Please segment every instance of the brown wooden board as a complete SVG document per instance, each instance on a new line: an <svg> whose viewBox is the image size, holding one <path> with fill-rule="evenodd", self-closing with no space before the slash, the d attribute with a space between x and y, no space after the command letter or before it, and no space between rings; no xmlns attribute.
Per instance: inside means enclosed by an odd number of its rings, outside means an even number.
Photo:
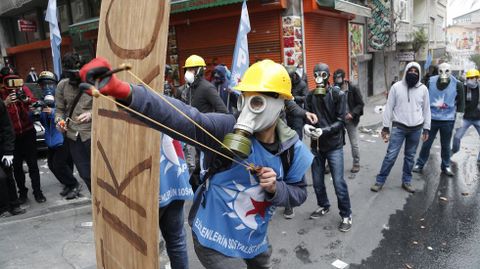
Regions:
<svg viewBox="0 0 480 269"><path fill-rule="evenodd" d="M158 269L158 209L160 138L160 133L146 127L106 100L99 98L95 98L93 108L92 153L92 200L96 250L97 268L114 269ZM97 49L97 55L108 59L114 68L123 63L132 63L132 72L139 76L155 89L159 91L163 89L163 79L170 5L169 1L159 0L102 0ZM127 72L116 73L122 80L137 83Z"/></svg>

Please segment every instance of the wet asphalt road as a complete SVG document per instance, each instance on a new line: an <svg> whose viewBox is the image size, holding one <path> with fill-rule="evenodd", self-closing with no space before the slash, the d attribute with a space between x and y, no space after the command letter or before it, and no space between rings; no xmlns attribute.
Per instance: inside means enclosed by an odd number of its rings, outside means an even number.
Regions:
<svg viewBox="0 0 480 269"><path fill-rule="evenodd" d="M456 177L449 177L439 172L440 160L434 157L425 168L422 176L426 183L423 191L409 197L403 209L392 215L389 220L388 229L384 229L383 234L384 238L380 242L379 246L373 251L371 256L365 259L359 264L350 266L353 268L480 268L480 219L479 214L480 196L478 192L480 176L476 161L477 152L471 149L478 148L479 141L477 136L465 141L463 151L451 158L455 161L452 166L456 172Z"/></svg>

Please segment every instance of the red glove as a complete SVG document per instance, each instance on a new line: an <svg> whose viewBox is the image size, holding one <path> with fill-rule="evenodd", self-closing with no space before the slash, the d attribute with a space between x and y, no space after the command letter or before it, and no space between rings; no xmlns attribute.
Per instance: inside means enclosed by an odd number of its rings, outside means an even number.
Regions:
<svg viewBox="0 0 480 269"><path fill-rule="evenodd" d="M97 79L101 79L98 84L98 89L102 94L111 96L120 99L127 99L130 93L131 89L130 84L121 80L117 78L115 74L101 78L101 76L111 70L111 66L105 58L97 57L82 67L80 71L80 76L82 80L90 84L95 85Z"/></svg>

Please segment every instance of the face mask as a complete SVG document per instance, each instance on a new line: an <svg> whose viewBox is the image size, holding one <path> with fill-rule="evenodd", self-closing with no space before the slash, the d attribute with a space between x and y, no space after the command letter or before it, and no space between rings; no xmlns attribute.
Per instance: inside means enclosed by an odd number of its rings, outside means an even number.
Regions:
<svg viewBox="0 0 480 269"><path fill-rule="evenodd" d="M43 100L46 106L50 107L54 107L55 103L55 97L54 99L55 93L55 88L53 85L49 85L43 88Z"/></svg>
<svg viewBox="0 0 480 269"><path fill-rule="evenodd" d="M326 86L328 79L328 73L324 71L320 71L315 73L314 72L316 86L317 86L313 93L316 94L326 95Z"/></svg>
<svg viewBox="0 0 480 269"><path fill-rule="evenodd" d="M439 71L438 69L439 75L439 80L440 84L448 84L450 81L451 70L450 65L446 63L443 63L439 65Z"/></svg>
<svg viewBox="0 0 480 269"><path fill-rule="evenodd" d="M250 155L251 147L251 142L249 137L255 133L260 132L272 126L277 120L284 106L284 98L275 98L259 94L245 96L243 94L239 99L237 106L240 112L240 114L234 127L235 131L225 136L223 144L244 159Z"/></svg>
<svg viewBox="0 0 480 269"><path fill-rule="evenodd" d="M339 77L335 79L335 83L336 85L340 85L343 84L343 78L341 77Z"/></svg>
<svg viewBox="0 0 480 269"><path fill-rule="evenodd" d="M415 73L407 73L406 76L406 81L409 88L414 87L416 85L419 80L419 75Z"/></svg>
<svg viewBox="0 0 480 269"><path fill-rule="evenodd" d="M478 81L475 79L467 79L466 84L467 87L471 89L473 89L477 88L478 84Z"/></svg>
<svg viewBox="0 0 480 269"><path fill-rule="evenodd" d="M185 74L185 80L187 84L192 84L194 81L195 80L195 76L193 72L191 71L187 71Z"/></svg>
<svg viewBox="0 0 480 269"><path fill-rule="evenodd" d="M72 69L70 70L65 70L66 77L69 79L69 84L74 85L72 86L77 86L80 84L81 80L78 69Z"/></svg>

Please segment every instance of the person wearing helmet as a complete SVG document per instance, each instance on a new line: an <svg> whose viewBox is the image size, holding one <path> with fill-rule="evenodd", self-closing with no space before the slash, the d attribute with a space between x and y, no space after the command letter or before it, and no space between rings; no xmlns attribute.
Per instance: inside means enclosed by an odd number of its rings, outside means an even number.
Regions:
<svg viewBox="0 0 480 269"><path fill-rule="evenodd" d="M382 189L399 154L402 146L405 140L404 160L402 178L402 188L409 193L414 193L415 190L411 183L412 177L412 171L416 151L421 138L425 142L428 138L431 118L430 111L430 104L427 87L421 83L421 68L419 64L414 61L406 65L403 79L395 83L391 88L388 97L383 116L383 127L381 135L385 143L389 143L380 171L373 186L369 189L374 192L378 192ZM390 126L392 126L392 130L390 134Z"/></svg>
<svg viewBox="0 0 480 269"><path fill-rule="evenodd" d="M204 76L206 65L205 61L200 56L192 55L186 59L184 67L185 73L184 75L186 86L182 94L182 99L188 104L196 108L201 112L205 113L209 112L228 113L228 110L220 97L214 85L205 79Z"/></svg>
<svg viewBox="0 0 480 269"><path fill-rule="evenodd" d="M60 194L68 199L73 199L77 197L76 193L71 191L75 188L78 188L78 183L73 174L73 162L67 147L64 144L64 138L62 133L56 129L55 116L55 92L57 84L57 79L55 74L49 71L43 71L39 74L37 82L41 89L43 96L43 100L39 101L42 111L40 114L40 121L45 129L45 141L48 147L47 158L47 163L49 168L55 176L64 187Z"/></svg>
<svg viewBox="0 0 480 269"><path fill-rule="evenodd" d="M9 67L5 67L0 70L1 83L0 96L4 101L11 121L15 131L15 144L13 166L15 180L17 184L19 194L18 203L23 204L27 202L28 198L28 188L26 187L25 174L23 168L23 161L27 163L29 174L31 180L34 198L39 203L44 203L46 199L41 189L40 175L37 160L36 135L32 119L30 116L30 105L38 100L34 97L29 88L25 86L15 70Z"/></svg>
<svg viewBox="0 0 480 269"><path fill-rule="evenodd" d="M430 77L428 83L431 117L431 127L429 133L429 137L427 141L423 142L419 156L412 172L421 173L430 155L430 150L438 132L440 133L441 151L441 171L448 176L455 176L450 166L450 154L451 150L450 146L456 117L456 112L464 112L464 91L463 86L451 73L451 68L449 63L443 63L438 66L439 75Z"/></svg>
<svg viewBox="0 0 480 269"><path fill-rule="evenodd" d="M330 204L327 196L325 182L325 167L327 160L331 172L341 218L338 228L341 232L346 232L350 230L352 225L352 214L348 189L344 176L343 165L344 167L343 148L344 144L345 98L345 94L337 87L330 86L329 81L330 74L328 65L324 63L317 63L314 68L314 77L317 87L311 91L307 97L306 102L307 110L316 114L318 118L318 122L314 125L306 124L304 128L305 134L311 138L311 150L315 157L311 168L312 174L312 179L317 201L318 208L310 215L310 219L317 219L327 214L330 210Z"/></svg>
<svg viewBox="0 0 480 269"><path fill-rule="evenodd" d="M452 150L452 154L457 153L460 149L460 143L462 138L470 126L474 126L476 129L478 134L480 135L480 102L479 85L480 73L477 69L472 69L467 71L466 76L465 90L464 92L465 108L461 125L461 127L456 130L453 141ZM477 157L477 165L480 165L480 151Z"/></svg>
<svg viewBox="0 0 480 269"><path fill-rule="evenodd" d="M303 177L312 161L313 157L304 144L299 140L298 135L279 118L280 113L284 107L284 100L292 98L290 78L284 67L270 60L264 60L254 64L248 68L239 84L235 89L242 92L238 104L239 115L237 119L233 114L211 113L201 113L196 109L173 98L165 97L170 102L223 142L223 147L227 148L229 153L234 152L237 160L253 164L257 167L251 172L241 165L205 149L203 167L207 172L203 175L201 185L196 192L189 218L189 223L192 227L195 250L200 261L205 268L238 268L238 260L243 260L249 268L270 268L272 251L267 235L268 225L277 206L285 206L288 202L293 206L299 206L307 199L306 182ZM163 100L142 86L130 85L113 75L100 83L100 92L114 97L131 108L189 137L195 137L196 141L213 148L221 148L218 142L193 125ZM97 58L86 65L81 71L81 79L93 85L96 79L110 69L110 64L102 58ZM154 126L146 121L150 126L169 135L173 138L189 143L182 137L159 126Z"/></svg>
<svg viewBox="0 0 480 269"><path fill-rule="evenodd" d="M349 81L345 79L345 71L342 69L337 69L334 73L334 84L340 88L344 92L346 96L346 105L345 128L347 132L350 142L352 155L353 159L353 165L350 173L358 173L360 169L360 155L358 143L358 135L357 128L360 118L363 114L363 110L364 104L361 93L358 87L352 85Z"/></svg>
<svg viewBox="0 0 480 269"><path fill-rule="evenodd" d="M77 53L66 53L62 60L63 70L65 78L58 83L55 93L56 106L55 119L57 129L65 134L65 138L64 142L70 153L81 178L83 179L89 191L91 191L91 180L90 157L91 143L92 97L80 90L79 87L80 80L79 71L84 64L83 58ZM78 196L80 191L80 187L71 189L69 196Z"/></svg>

